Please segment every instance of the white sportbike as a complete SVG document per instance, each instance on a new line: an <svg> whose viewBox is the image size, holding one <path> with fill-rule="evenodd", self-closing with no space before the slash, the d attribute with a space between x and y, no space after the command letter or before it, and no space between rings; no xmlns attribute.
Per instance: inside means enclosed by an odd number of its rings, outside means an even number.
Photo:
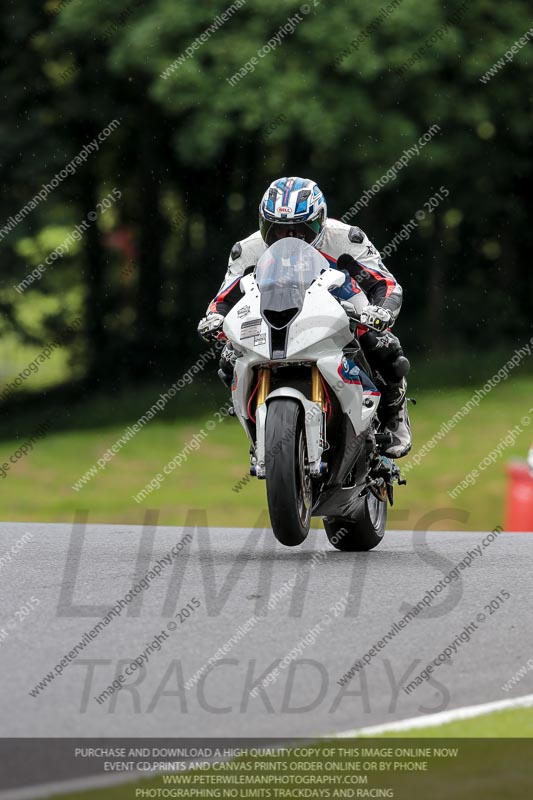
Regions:
<svg viewBox="0 0 533 800"><path fill-rule="evenodd" d="M240 279L243 296L225 317L223 330L237 355L231 392L234 411L250 440L250 474L265 480L272 529L278 541L290 547L300 544L307 537L312 516L322 517L329 541L340 551L366 551L376 547L384 536L388 502L393 503L393 482L403 483L396 463L379 452L389 437L381 428L377 414L380 399L379 376L374 376L353 333L348 312L354 321L368 301L363 292L356 294L351 304L341 305L329 291L344 284L345 274L331 267L318 251L297 238L284 238L270 247L259 260L254 271Z"/></svg>

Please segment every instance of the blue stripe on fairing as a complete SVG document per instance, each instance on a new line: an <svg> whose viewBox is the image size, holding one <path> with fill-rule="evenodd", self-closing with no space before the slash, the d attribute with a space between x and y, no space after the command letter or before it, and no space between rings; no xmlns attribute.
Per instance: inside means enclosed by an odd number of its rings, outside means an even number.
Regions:
<svg viewBox="0 0 533 800"><path fill-rule="evenodd" d="M360 376L363 388L365 392L370 392L373 394L375 393L380 394L377 388L368 375L362 370L360 370Z"/></svg>

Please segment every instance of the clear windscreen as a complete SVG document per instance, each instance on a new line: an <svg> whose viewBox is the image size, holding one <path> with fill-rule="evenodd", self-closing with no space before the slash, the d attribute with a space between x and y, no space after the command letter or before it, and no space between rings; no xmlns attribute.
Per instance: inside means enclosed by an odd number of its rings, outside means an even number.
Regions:
<svg viewBox="0 0 533 800"><path fill-rule="evenodd" d="M287 237L273 244L261 257L256 266L255 273L256 279L261 295L261 311L285 311L289 309L301 309L306 291L312 283L329 265L325 258L314 248L298 238Z"/></svg>

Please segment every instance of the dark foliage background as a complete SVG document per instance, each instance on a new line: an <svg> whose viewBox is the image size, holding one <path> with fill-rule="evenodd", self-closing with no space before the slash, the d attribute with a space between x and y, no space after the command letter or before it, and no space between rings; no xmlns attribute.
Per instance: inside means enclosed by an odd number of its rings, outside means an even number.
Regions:
<svg viewBox="0 0 533 800"><path fill-rule="evenodd" d="M531 27L530 11L524 2L403 0L393 8L349 0L310 0L307 14L297 2L248 0L165 78L166 71L230 4L225 0L63 0L3 2L0 12L1 91L0 146L0 228L115 118L121 123L92 156L0 241L2 284L0 292L1 333L17 336L22 342L47 343L77 314L84 322L72 346L71 379L111 388L124 381L152 379L188 363L200 348L195 324L223 278L230 246L257 228L257 204L267 184L278 176L292 174L314 177L326 192L331 216L340 218L434 123L439 132L354 218L379 248L385 246L442 185L451 192L386 262L405 288L405 305L397 328L411 355L486 351L501 345L510 348L531 335L532 227L526 218L532 203L531 43L526 44L485 83L479 80ZM21 295L14 289L114 187L123 197L89 229L81 241ZM296 13L302 18L276 49L233 86L228 81Z"/></svg>

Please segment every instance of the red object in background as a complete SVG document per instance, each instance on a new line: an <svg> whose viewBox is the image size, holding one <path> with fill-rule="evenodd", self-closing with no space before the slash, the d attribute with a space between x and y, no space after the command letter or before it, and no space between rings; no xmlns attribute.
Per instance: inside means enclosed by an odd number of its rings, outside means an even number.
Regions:
<svg viewBox="0 0 533 800"><path fill-rule="evenodd" d="M136 249L133 229L126 226L122 226L107 234L105 238L105 244L121 252L127 261L136 261Z"/></svg>
<svg viewBox="0 0 533 800"><path fill-rule="evenodd" d="M526 462L510 462L507 467L508 482L506 504L506 515L504 526L504 531L527 532L533 532L533 479Z"/></svg>

